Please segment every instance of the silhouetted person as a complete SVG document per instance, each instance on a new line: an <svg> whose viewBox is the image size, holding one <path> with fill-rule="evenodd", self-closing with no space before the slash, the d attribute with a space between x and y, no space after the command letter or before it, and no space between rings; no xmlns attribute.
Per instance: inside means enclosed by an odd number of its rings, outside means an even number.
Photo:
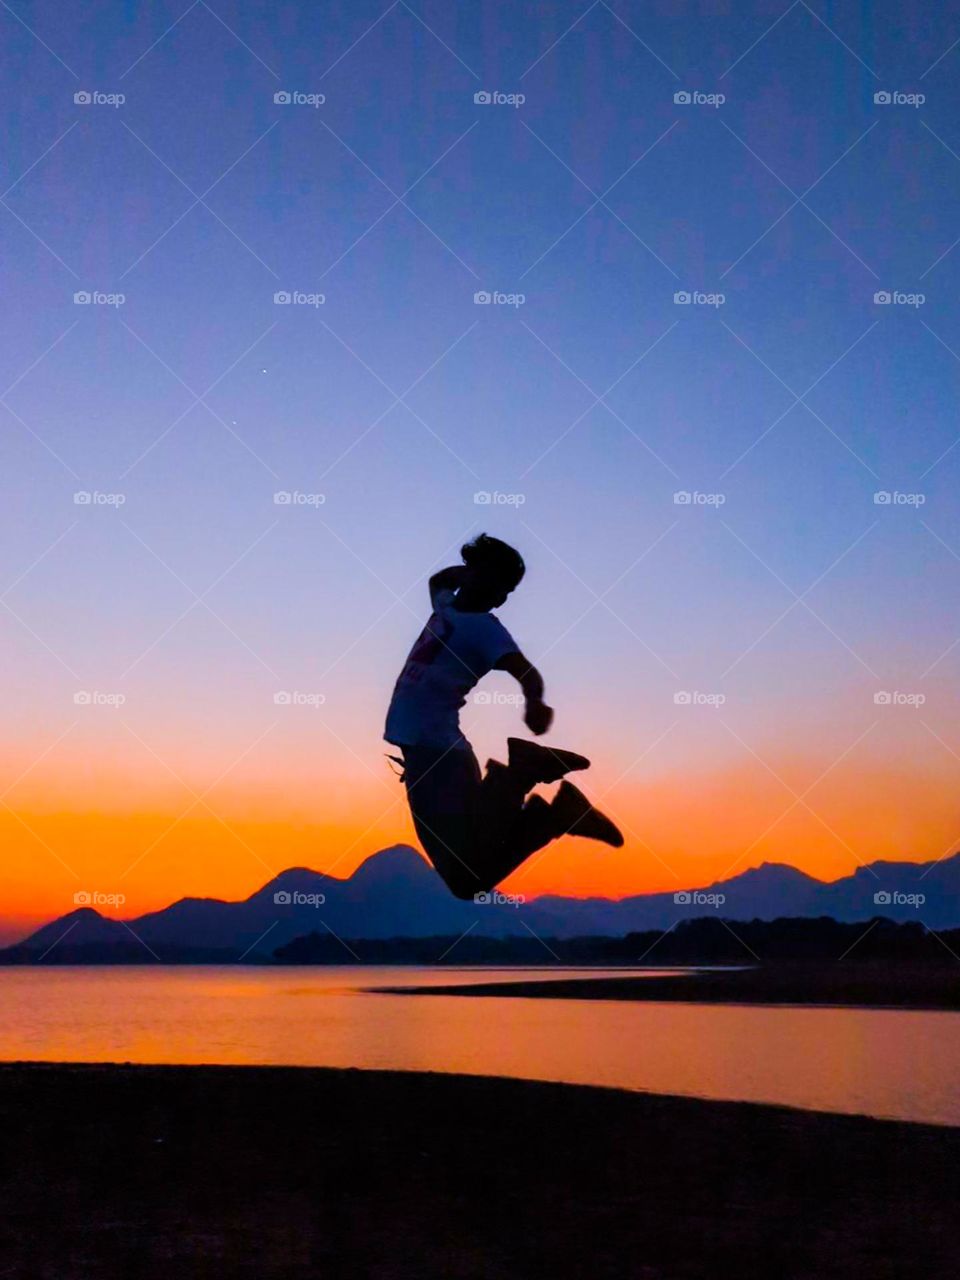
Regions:
<svg viewBox="0 0 960 1280"><path fill-rule="evenodd" d="M549 730L554 711L543 702L544 684L539 672L524 658L515 641L493 613L524 578L525 564L515 548L483 533L462 548L463 564L438 571L428 583L434 612L413 647L395 685L384 732L385 740L401 748L404 781L417 834L433 865L457 898L468 899L497 885L535 851L565 833L621 846L624 839L614 824L591 805L582 792L565 780L551 803L529 793L536 784L557 781L568 772L590 767L585 757L515 738L508 739L508 765L490 759L483 776L474 752L460 731L458 714L470 689L492 669L507 671L520 683L525 699L524 722L538 736Z"/></svg>

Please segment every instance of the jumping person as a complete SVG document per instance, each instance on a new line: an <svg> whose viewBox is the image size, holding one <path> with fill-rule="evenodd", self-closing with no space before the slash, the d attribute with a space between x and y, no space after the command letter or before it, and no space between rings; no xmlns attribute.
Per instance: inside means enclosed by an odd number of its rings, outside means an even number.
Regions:
<svg viewBox="0 0 960 1280"><path fill-rule="evenodd" d="M590 767L586 757L516 738L508 739L508 764L490 760L482 776L476 756L460 730L458 713L471 689L492 669L506 671L518 681L525 697L524 723L537 737L549 730L554 712L544 701L544 681L491 610L502 605L524 576L526 566L516 549L483 533L461 549L463 564L439 570L428 582L433 613L413 647L395 685L384 732L385 740L400 748L403 776L417 835L434 866L456 897L466 900L492 889L534 852L564 834L592 838L620 848L624 838L612 822L592 806L580 790L565 780L551 803L530 791L538 784L559 781L566 773Z"/></svg>

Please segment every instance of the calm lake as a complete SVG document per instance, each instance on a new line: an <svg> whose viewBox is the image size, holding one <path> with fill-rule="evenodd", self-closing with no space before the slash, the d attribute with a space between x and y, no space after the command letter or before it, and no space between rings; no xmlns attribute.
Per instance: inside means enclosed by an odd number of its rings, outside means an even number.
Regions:
<svg viewBox="0 0 960 1280"><path fill-rule="evenodd" d="M787 1007L781 1008L657 1003L402 996L371 993L367 987L463 983L530 976L530 970L508 969L149 967L86 968L55 967L0 971L0 1059L161 1063L274 1064L444 1071L579 1083L723 1099L734 1099L954 1125L960 1123L960 1013ZM554 970L542 978L638 973L644 970Z"/></svg>

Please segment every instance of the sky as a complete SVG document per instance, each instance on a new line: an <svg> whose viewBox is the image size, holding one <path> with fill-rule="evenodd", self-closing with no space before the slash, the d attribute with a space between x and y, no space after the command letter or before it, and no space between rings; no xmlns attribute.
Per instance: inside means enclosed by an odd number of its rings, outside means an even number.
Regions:
<svg viewBox="0 0 960 1280"><path fill-rule="evenodd" d="M432 3L102 3L71 7L14 0L0 9L7 130L0 209L4 304L0 318L0 629L5 713L0 744L0 936L72 909L76 892L111 894L129 917L187 894L242 897L291 864L346 874L378 848L415 837L380 735L392 683L429 610L425 580L483 528L520 547L529 573L499 615L544 675L556 718L548 742L592 757L582 786L625 830L622 851L567 838L528 861L505 887L521 893L622 894L687 887L777 860L831 880L877 858L935 860L958 848L958 436L960 241L960 13L929 4ZM509 676L493 676L461 717L482 761L522 727Z"/></svg>

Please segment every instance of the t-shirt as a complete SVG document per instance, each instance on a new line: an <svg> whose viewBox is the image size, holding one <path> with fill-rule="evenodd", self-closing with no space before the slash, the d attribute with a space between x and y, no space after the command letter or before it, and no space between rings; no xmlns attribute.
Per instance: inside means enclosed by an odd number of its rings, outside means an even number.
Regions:
<svg viewBox="0 0 960 1280"><path fill-rule="evenodd" d="M415 643L397 680L388 712L384 734L386 740L396 745L426 745L444 748L467 745L460 731L458 713L466 699L466 695L500 658L519 649L517 644L495 615L489 612L463 612L454 607L455 590L439 590L433 596L434 612Z"/></svg>

